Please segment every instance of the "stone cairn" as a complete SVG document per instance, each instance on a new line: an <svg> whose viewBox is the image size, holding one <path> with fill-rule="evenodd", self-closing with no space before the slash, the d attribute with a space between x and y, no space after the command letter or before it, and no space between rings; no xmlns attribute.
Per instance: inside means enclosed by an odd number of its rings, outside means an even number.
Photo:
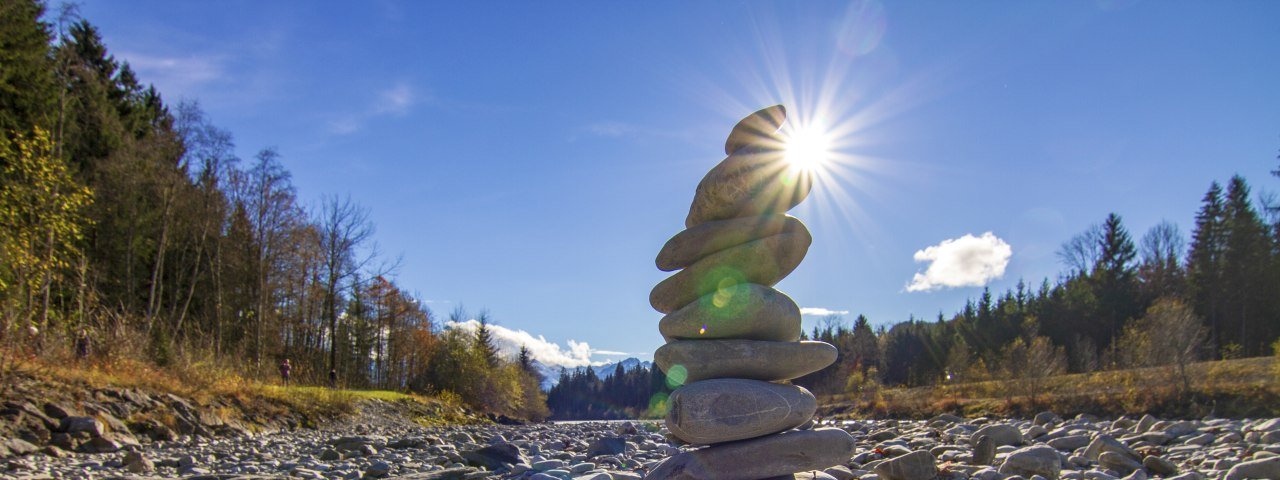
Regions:
<svg viewBox="0 0 1280 480"><path fill-rule="evenodd" d="M657 285L649 296L653 308L665 314L659 328L667 343L655 352L655 362L672 385L681 385L668 397L666 427L678 439L701 448L674 455L652 470L646 479L717 479L812 478L812 474L798 474L844 464L854 453L854 439L845 431L834 428L812 428L817 399L810 391L786 382L833 364L838 352L830 343L800 340L802 316L796 303L773 286L798 267L813 239L805 226L797 219L784 213L806 199L812 184L811 173L791 166L785 161L784 140L778 132L785 118L785 108L778 104L753 113L735 125L724 147L728 157L708 172L697 187L684 230L668 240L657 257L657 267L664 271L681 270Z"/></svg>

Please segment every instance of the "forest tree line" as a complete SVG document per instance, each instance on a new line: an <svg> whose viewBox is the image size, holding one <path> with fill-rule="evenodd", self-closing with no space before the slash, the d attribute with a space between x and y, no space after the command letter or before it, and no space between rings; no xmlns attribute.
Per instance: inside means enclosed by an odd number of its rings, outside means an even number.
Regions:
<svg viewBox="0 0 1280 480"><path fill-rule="evenodd" d="M934 321L914 319L873 330L867 318L858 315L851 328L836 316L825 319L804 336L836 345L840 354L836 364L795 381L821 393L849 392L874 383L913 386L993 379L1038 379L1062 373L1176 364L1181 367L1192 361L1269 355L1280 337L1280 206L1270 197L1255 199L1244 177L1231 177L1225 189L1214 180L1203 198L1188 242L1175 224L1165 221L1153 226L1136 241L1115 212L1064 243L1057 253L1067 270L1053 283L1047 278L1034 288L1021 281L1013 288L995 295L988 288L949 318L940 313Z"/></svg>
<svg viewBox="0 0 1280 480"><path fill-rule="evenodd" d="M0 339L7 355L69 356L79 340L90 346L94 359L143 358L159 365L200 362L217 364L257 378L272 378L280 361L291 359L293 377L305 383L328 384L332 374L340 386L454 393L473 406L496 413L535 418L546 414L536 375L496 353L486 327L472 334L441 329L431 310L392 279L395 264L377 254L368 210L347 197L328 195L315 206L300 201L278 151L266 147L247 160L237 157L231 134L212 123L195 101L168 103L128 65L111 55L96 28L68 5L53 13L36 0L17 0L0 3L0 237ZM450 317L465 322L466 312L457 309Z"/></svg>
<svg viewBox="0 0 1280 480"><path fill-rule="evenodd" d="M671 390L666 384L666 376L655 366L648 367L641 365L627 370L620 362L611 374L601 378L591 367L583 367L572 370L561 369L559 380L547 393L547 403L551 414L550 418L557 420L600 420L629 419L660 416L664 412L666 396Z"/></svg>
<svg viewBox="0 0 1280 480"><path fill-rule="evenodd" d="M1119 215L1113 214L1063 243L1057 254L1067 270L1055 283L1046 278L1034 288L1019 280L1015 287L997 295L987 289L949 318L940 313L934 321L913 318L890 326L875 327L861 314L849 326L841 316L827 316L801 336L837 346L838 358L831 366L791 381L821 395L873 391L883 386L919 386L991 380L1016 380L1021 392L1033 395L1050 376L1066 373L1171 365L1181 392L1192 390L1186 366L1195 361L1266 355L1280 347L1280 204L1263 196L1256 204L1244 177L1233 176L1225 189L1213 181L1202 201L1189 244L1177 226L1167 221L1155 225L1135 242ZM597 419L661 417L667 395L676 386L656 368L623 371L620 365L613 375L602 379L590 368L562 372L559 382L547 396L553 419Z"/></svg>

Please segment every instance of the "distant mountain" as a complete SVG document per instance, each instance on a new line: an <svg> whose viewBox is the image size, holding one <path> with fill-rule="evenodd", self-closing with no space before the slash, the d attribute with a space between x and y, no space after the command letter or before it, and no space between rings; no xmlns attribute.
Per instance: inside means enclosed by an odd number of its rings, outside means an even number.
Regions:
<svg viewBox="0 0 1280 480"><path fill-rule="evenodd" d="M652 362L646 361L642 361L637 358L632 357L620 361L597 366L590 367L600 379L607 378L612 376L616 369L617 365L621 364L625 371L630 371L641 367L648 368L652 368ZM534 366L543 375L543 381L541 384L542 390L549 390L558 383L562 367L544 364L534 359ZM580 370L588 367L578 367L575 369L566 369L571 373L576 370Z"/></svg>

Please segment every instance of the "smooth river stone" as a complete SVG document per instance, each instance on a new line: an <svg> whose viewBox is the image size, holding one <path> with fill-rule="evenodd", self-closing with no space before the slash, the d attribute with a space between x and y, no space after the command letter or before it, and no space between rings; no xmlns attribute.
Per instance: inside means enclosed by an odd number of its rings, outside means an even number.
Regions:
<svg viewBox="0 0 1280 480"><path fill-rule="evenodd" d="M794 217L782 214L770 214L704 223L687 229L669 239L657 256L656 263L661 271L672 271L686 267L711 254L725 249L776 234L806 229L802 222Z"/></svg>
<svg viewBox="0 0 1280 480"><path fill-rule="evenodd" d="M774 105L757 111L740 120L733 128L725 143L725 154L731 155L744 146L753 145L762 145L768 147L781 148L781 145L774 145L770 143L775 139L775 134L781 127L786 118L786 113L784 105Z"/></svg>
<svg viewBox="0 0 1280 480"><path fill-rule="evenodd" d="M838 350L828 343L816 341L782 342L743 340L687 340L667 343L655 352L654 363L665 372L670 373L670 368L676 366L683 368L682 373L687 373L686 382L691 383L706 379L719 378L737 378L769 381L790 380L819 370L835 362Z"/></svg>
<svg viewBox="0 0 1280 480"><path fill-rule="evenodd" d="M686 339L715 339L728 338L790 342L800 339L802 318L798 305L785 294L773 288L749 283L744 283L708 294L663 317L658 326L665 340Z"/></svg>
<svg viewBox="0 0 1280 480"><path fill-rule="evenodd" d="M656 310L665 314L673 312L705 295L722 290L728 290L740 284L751 283L771 287L794 270L803 259L811 243L812 239L808 231L803 229L795 232L774 235L723 250L702 259L659 283L652 291L650 297L651 304Z"/></svg>
<svg viewBox="0 0 1280 480"><path fill-rule="evenodd" d="M687 443L704 445L758 437L797 427L810 419L816 411L816 399L812 393L800 386L777 384L757 380L737 379L713 379L686 384L670 394L666 425L673 435Z"/></svg>
<svg viewBox="0 0 1280 480"><path fill-rule="evenodd" d="M847 432L834 428L822 428L811 430L795 430L753 439L717 445L697 450L679 453L670 457L657 466L644 477L648 480L732 480L766 478L806 471L821 470L831 466L844 464L854 455L855 441Z"/></svg>
<svg viewBox="0 0 1280 480"><path fill-rule="evenodd" d="M813 171L794 167L786 159L782 150L743 149L728 157L710 170L697 186L686 222L686 227L692 227L706 222L765 214L786 212L804 200L812 189Z"/></svg>

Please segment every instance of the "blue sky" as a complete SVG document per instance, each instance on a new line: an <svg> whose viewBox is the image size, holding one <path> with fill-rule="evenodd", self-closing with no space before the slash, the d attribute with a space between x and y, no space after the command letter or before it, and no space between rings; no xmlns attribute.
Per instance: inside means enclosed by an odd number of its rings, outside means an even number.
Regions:
<svg viewBox="0 0 1280 480"><path fill-rule="evenodd" d="M1004 290L1023 278L1033 284L1062 270L1053 253L1063 241L1115 211L1137 237L1164 218L1189 232L1200 199L1210 182L1242 173L1258 191L1280 190L1271 170L1280 144L1280 6L1277 2L699 2L198 2L86 0L80 13L100 28L110 49L172 101L197 98L215 123L233 133L242 159L269 145L277 148L304 201L313 204L324 194L348 194L371 210L381 251L404 256L398 282L421 295L441 318L460 303L473 311L486 308L513 339L545 340L544 352L565 362L649 356L661 342L648 291L665 276L652 262L664 241L681 229L696 184L723 156L723 141L736 120L762 106L783 102L797 121L825 123L835 134L836 161L808 201L791 212L808 224L815 241L804 263L778 286L804 307L865 314L878 324L953 313L982 287Z"/></svg>

